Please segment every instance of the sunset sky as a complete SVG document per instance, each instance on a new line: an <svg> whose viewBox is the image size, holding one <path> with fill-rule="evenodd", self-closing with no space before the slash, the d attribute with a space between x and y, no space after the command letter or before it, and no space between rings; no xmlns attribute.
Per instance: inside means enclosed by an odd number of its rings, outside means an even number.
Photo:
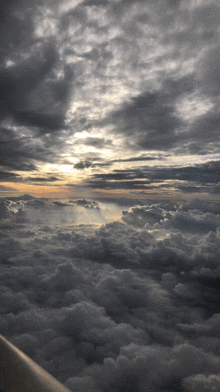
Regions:
<svg viewBox="0 0 220 392"><path fill-rule="evenodd" d="M1 60L0 67L1 100L0 105L1 134L0 155L0 196L18 196L25 193L38 197L73 197L149 199L218 199L220 187L220 144L219 140L220 62L220 8L218 0L84 0L55 1L45 0L5 0L1 2L0 45Z"/></svg>
<svg viewBox="0 0 220 392"><path fill-rule="evenodd" d="M0 333L73 392L220 392L220 137L220 0L0 0L0 139L0 299Z"/></svg>

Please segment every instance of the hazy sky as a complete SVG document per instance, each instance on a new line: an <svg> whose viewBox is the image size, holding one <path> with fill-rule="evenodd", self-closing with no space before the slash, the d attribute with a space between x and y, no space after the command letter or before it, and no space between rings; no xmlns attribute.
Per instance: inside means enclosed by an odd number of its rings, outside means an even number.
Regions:
<svg viewBox="0 0 220 392"><path fill-rule="evenodd" d="M0 77L1 89L0 112L1 129L0 160L0 196L18 195L25 192L36 196L57 197L83 196L88 197L179 199L201 198L216 199L219 193L220 172L219 113L220 87L220 49L219 45L220 25L220 8L218 0L92 0L83 1L17 0L1 1L0 39Z"/></svg>

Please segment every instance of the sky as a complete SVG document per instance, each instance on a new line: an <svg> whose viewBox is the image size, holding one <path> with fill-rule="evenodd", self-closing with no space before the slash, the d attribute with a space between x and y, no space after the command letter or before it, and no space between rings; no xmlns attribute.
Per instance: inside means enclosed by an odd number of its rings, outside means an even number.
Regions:
<svg viewBox="0 0 220 392"><path fill-rule="evenodd" d="M37 197L118 198L162 200L218 199L219 189L220 146L218 141L220 76L219 65L220 56L219 43L220 9L218 0L71 0L67 1L61 0L3 0L1 4L0 73L1 92L0 105L1 136L0 153L0 196L17 196L27 193Z"/></svg>
<svg viewBox="0 0 220 392"><path fill-rule="evenodd" d="M218 0L68 0L2 0L0 19L0 166L0 333L8 339L73 392L220 392L220 173L220 146L218 137L220 84L220 6Z"/></svg>

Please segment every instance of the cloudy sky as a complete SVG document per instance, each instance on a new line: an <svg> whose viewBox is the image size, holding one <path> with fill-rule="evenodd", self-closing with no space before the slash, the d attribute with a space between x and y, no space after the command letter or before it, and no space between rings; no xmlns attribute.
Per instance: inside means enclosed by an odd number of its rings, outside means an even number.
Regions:
<svg viewBox="0 0 220 392"><path fill-rule="evenodd" d="M0 158L0 196L28 193L38 197L89 197L110 198L191 199L195 197L205 199L217 199L219 191L220 149L218 136L219 116L220 73L219 69L220 53L219 47L220 9L218 0L66 0L5 0L1 2L0 61L0 78L1 90L0 111L1 131Z"/></svg>
<svg viewBox="0 0 220 392"><path fill-rule="evenodd" d="M1 283L0 332L73 392L220 392L220 159L219 125L220 81L220 6L218 0L1 0L0 29L0 139L0 271Z"/></svg>

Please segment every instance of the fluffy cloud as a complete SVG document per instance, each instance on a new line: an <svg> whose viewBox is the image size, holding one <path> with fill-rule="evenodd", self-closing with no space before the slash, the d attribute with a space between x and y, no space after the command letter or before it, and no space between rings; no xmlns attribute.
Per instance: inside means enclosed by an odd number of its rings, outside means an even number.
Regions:
<svg viewBox="0 0 220 392"><path fill-rule="evenodd" d="M209 372L213 369L217 370L219 364L219 360L213 356L205 353L187 344L176 346L173 349L157 347L142 347L132 344L122 349L116 361L108 359L103 363L102 367L94 366L86 372L86 377L81 381L85 386L91 381L95 379L98 387L95 391L108 389L113 390L120 390L120 388L126 388L132 390L138 389L144 391L151 390L155 392L159 390L176 391L180 390L179 378L191 373L196 373L201 369L205 369ZM71 379L66 383L71 389L77 388L78 380Z"/></svg>
<svg viewBox="0 0 220 392"><path fill-rule="evenodd" d="M1 253L1 274L2 280L1 295L3 302L0 318L0 331L15 344L72 390L88 389L94 392L122 390L180 391L182 387L189 391L210 390L209 386L218 388L220 359L219 344L219 281L220 277L219 256L219 203L205 202L197 203L198 210L194 209L194 201L182 203L163 202L133 207L122 213L122 220L93 226L80 223L80 215L71 223L66 218L66 212L83 210L88 214L93 214L93 208L83 208L90 204L96 206L98 202L81 199L62 203L62 207L46 199L40 200L26 196L2 200L1 233L2 240ZM101 214L105 205L100 203Z"/></svg>
<svg viewBox="0 0 220 392"><path fill-rule="evenodd" d="M218 391L220 387L220 379L219 375L211 375L207 377L206 376L202 374L197 374L199 375L189 377L184 380L184 386L193 392L197 392L201 390L201 388L205 391L209 391L211 390Z"/></svg>

